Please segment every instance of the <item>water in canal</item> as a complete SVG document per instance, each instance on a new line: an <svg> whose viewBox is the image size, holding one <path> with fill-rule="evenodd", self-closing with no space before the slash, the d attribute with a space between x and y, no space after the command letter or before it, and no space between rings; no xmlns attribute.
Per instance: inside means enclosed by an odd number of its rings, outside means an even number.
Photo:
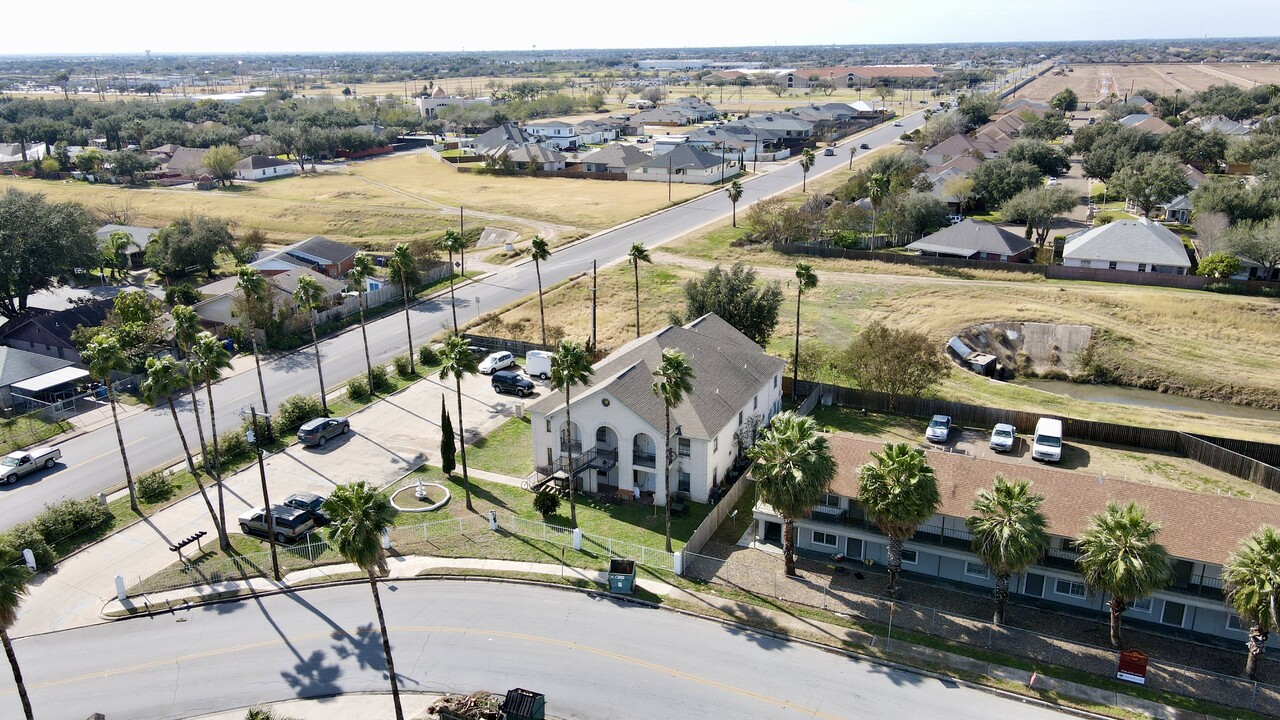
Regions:
<svg viewBox="0 0 1280 720"><path fill-rule="evenodd" d="M1148 390L1113 385L1083 384L1059 380L1026 380L1018 379L1014 384L1084 401L1109 403L1239 418L1275 421L1280 422L1280 411L1191 398Z"/></svg>

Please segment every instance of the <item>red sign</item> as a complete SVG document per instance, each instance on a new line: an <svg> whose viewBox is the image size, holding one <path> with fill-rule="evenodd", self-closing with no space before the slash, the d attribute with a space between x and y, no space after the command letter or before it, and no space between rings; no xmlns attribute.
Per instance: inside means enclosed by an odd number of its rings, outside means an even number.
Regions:
<svg viewBox="0 0 1280 720"><path fill-rule="evenodd" d="M1141 685L1145 685L1148 662L1148 655L1138 650L1127 650L1119 654L1117 678L1129 682Z"/></svg>

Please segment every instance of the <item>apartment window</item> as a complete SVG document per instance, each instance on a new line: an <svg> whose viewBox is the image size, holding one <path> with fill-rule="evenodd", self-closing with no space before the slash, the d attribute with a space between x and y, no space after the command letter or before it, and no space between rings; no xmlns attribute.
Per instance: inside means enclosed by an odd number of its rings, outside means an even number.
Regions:
<svg viewBox="0 0 1280 720"><path fill-rule="evenodd" d="M1151 613L1152 607L1152 598L1143 598L1131 602L1128 609L1132 611L1150 614Z"/></svg>
<svg viewBox="0 0 1280 720"><path fill-rule="evenodd" d="M753 398L753 411L757 409L758 409L758 403L759 397L757 396Z"/></svg>
<svg viewBox="0 0 1280 720"><path fill-rule="evenodd" d="M830 547L836 547L838 543L838 540L836 535L819 531L813 531L812 536L812 544Z"/></svg>
<svg viewBox="0 0 1280 720"><path fill-rule="evenodd" d="M1186 604L1170 601L1165 601L1161 618L1163 624L1179 627L1183 626Z"/></svg>
<svg viewBox="0 0 1280 720"><path fill-rule="evenodd" d="M718 450L718 436L713 438L713 452L717 452Z"/></svg>
<svg viewBox="0 0 1280 720"><path fill-rule="evenodd" d="M1138 266L1138 272L1146 272L1147 270L1147 265L1144 263L1140 263Z"/></svg>
<svg viewBox="0 0 1280 720"><path fill-rule="evenodd" d="M551 421L549 417L545 420L546 430L549 434L552 430Z"/></svg>
<svg viewBox="0 0 1280 720"><path fill-rule="evenodd" d="M1108 269L1112 270L1116 270L1118 266L1116 261L1110 261L1108 264Z"/></svg>
<svg viewBox="0 0 1280 720"><path fill-rule="evenodd" d="M738 412L738 426L742 425L743 421L743 411Z"/></svg>
<svg viewBox="0 0 1280 720"><path fill-rule="evenodd" d="M840 508L841 506L840 495L827 493L822 495L820 501L820 505L833 508Z"/></svg>
<svg viewBox="0 0 1280 720"><path fill-rule="evenodd" d="M689 439L682 437L678 439L678 455L681 457L690 457L691 453L691 444Z"/></svg>
<svg viewBox="0 0 1280 720"><path fill-rule="evenodd" d="M1247 630L1243 626L1239 616L1234 613L1229 613L1226 620L1226 629L1239 632L1244 632Z"/></svg>
<svg viewBox="0 0 1280 720"><path fill-rule="evenodd" d="M1086 589L1084 583L1061 579L1055 581L1054 591L1056 594L1073 597L1082 598L1086 597Z"/></svg>
<svg viewBox="0 0 1280 720"><path fill-rule="evenodd" d="M602 426L597 429L596 434L596 443L603 443L607 441L608 435L608 431L606 427Z"/></svg>
<svg viewBox="0 0 1280 720"><path fill-rule="evenodd" d="M774 380L773 387L776 389L778 386L779 379L780 375L775 375Z"/></svg>
<svg viewBox="0 0 1280 720"><path fill-rule="evenodd" d="M913 565L918 563L918 555L915 550L903 549L901 552L901 560L902 564L909 564Z"/></svg>
<svg viewBox="0 0 1280 720"><path fill-rule="evenodd" d="M1080 262L1080 266L1083 267L1091 267L1091 260L1081 260Z"/></svg>
<svg viewBox="0 0 1280 720"><path fill-rule="evenodd" d="M1043 597L1044 590L1045 576L1034 573L1027 573L1025 577L1023 589L1023 594L1035 597Z"/></svg>
<svg viewBox="0 0 1280 720"><path fill-rule="evenodd" d="M966 561L964 572L966 576L982 578L988 578L988 571L985 565L980 562Z"/></svg>
<svg viewBox="0 0 1280 720"><path fill-rule="evenodd" d="M678 491L683 492L690 492L691 482L691 477L689 473L682 471L678 472Z"/></svg>

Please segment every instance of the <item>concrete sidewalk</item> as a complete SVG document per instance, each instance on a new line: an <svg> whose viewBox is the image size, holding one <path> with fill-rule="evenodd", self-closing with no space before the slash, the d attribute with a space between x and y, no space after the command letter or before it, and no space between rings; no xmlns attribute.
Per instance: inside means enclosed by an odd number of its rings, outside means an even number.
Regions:
<svg viewBox="0 0 1280 720"><path fill-rule="evenodd" d="M316 699L302 699L263 704L255 707L272 710L279 717L295 720L349 720L353 718L394 718L392 699L389 693L359 693ZM440 698L438 694L418 693L402 691L400 695L402 708L407 719L418 720L430 717L427 713L428 708ZM190 720L244 720L248 707L190 718Z"/></svg>

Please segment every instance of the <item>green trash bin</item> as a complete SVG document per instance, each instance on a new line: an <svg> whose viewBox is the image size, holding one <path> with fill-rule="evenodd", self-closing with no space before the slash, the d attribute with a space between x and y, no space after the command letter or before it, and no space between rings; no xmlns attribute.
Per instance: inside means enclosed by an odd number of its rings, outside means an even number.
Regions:
<svg viewBox="0 0 1280 720"><path fill-rule="evenodd" d="M609 572L609 585L611 593L629 595L633 594L635 574L635 564L633 560L615 558L611 558Z"/></svg>

